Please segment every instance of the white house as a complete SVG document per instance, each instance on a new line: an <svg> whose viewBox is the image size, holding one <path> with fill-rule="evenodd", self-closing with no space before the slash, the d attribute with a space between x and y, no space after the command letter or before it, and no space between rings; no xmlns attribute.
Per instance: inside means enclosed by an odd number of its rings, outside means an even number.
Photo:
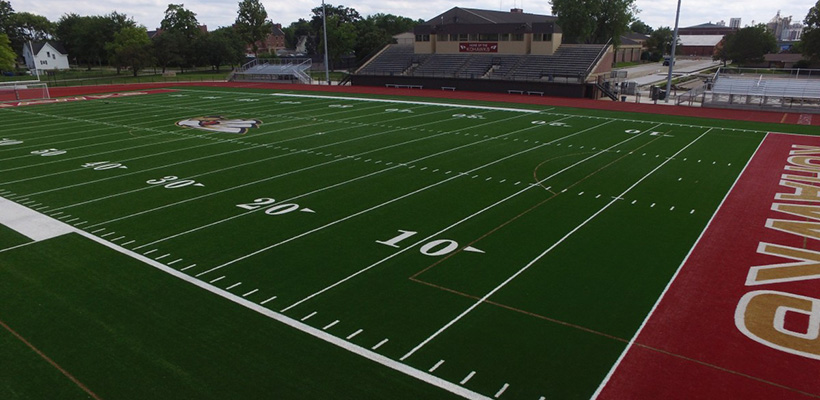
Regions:
<svg viewBox="0 0 820 400"><path fill-rule="evenodd" d="M45 41L47 42L29 42L24 45L23 54L27 67L31 70L36 69L40 71L47 70L52 70L69 69L68 54L60 43Z"/></svg>

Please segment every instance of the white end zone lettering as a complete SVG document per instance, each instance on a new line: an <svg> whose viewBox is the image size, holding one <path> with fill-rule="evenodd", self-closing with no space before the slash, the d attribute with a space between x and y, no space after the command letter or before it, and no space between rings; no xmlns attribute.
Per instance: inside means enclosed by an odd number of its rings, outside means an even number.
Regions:
<svg viewBox="0 0 820 400"><path fill-rule="evenodd" d="M767 290L747 292L740 300L735 312L735 325L744 335L757 342L777 350L804 357L820 360L820 299L813 298L789 293ZM805 331L797 331L787 328L786 318L789 313L799 314L806 317L807 322Z"/></svg>

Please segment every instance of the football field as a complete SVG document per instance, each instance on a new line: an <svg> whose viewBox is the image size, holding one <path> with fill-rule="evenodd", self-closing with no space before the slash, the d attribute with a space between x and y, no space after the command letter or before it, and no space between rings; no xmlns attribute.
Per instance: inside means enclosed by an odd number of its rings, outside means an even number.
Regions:
<svg viewBox="0 0 820 400"><path fill-rule="evenodd" d="M0 278L0 349L14 367L0 377L1 398L408 398L588 399L594 395L629 345L769 130L754 123L466 101L196 87L0 109Z"/></svg>

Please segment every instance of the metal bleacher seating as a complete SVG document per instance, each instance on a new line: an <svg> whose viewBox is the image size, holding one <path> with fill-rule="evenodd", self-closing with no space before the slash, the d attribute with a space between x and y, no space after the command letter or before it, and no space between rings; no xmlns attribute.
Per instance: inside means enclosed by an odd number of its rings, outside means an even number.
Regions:
<svg viewBox="0 0 820 400"><path fill-rule="evenodd" d="M385 50L374 59L357 72L361 74L380 75L399 75L412 66L414 54L412 45L402 45L394 44L388 46Z"/></svg>
<svg viewBox="0 0 820 400"><path fill-rule="evenodd" d="M373 60L356 73L366 75L400 75L423 77L453 77L473 79L488 79L540 81L577 81L585 78L607 45L563 45L552 55L504 55L482 54L439 54L425 55L413 54L413 45L391 45Z"/></svg>

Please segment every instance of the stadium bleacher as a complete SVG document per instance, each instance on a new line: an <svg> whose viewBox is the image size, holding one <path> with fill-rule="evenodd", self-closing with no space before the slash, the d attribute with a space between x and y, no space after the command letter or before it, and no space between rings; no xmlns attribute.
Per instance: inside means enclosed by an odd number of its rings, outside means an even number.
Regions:
<svg viewBox="0 0 820 400"><path fill-rule="evenodd" d="M357 72L362 75L399 75L419 77L457 77L461 78L539 81L583 81L607 45L563 45L552 55L499 55L477 54L438 54L426 55L414 54L412 45L394 45L388 47Z"/></svg>

